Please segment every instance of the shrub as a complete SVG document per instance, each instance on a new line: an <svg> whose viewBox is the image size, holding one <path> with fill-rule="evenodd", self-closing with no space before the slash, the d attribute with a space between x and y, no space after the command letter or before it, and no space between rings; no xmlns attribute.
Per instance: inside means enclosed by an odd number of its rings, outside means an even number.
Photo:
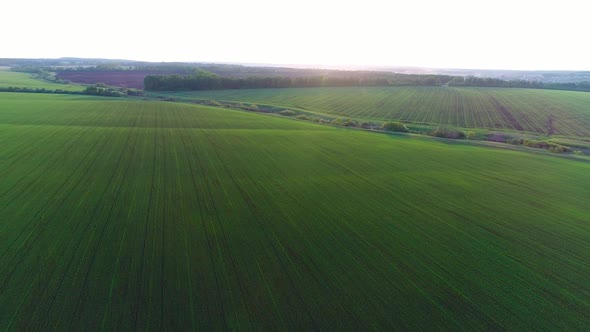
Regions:
<svg viewBox="0 0 590 332"><path fill-rule="evenodd" d="M127 95L132 96L143 96L143 92L135 89L129 89L127 90L126 91Z"/></svg>
<svg viewBox="0 0 590 332"><path fill-rule="evenodd" d="M521 145L523 144L523 140L521 139L509 138L511 139L508 139L504 142L506 143L514 145Z"/></svg>
<svg viewBox="0 0 590 332"><path fill-rule="evenodd" d="M351 119L342 119L338 118L331 121L331 124L340 126L351 127L355 127L359 124L357 122Z"/></svg>
<svg viewBox="0 0 590 332"><path fill-rule="evenodd" d="M208 105L215 106L222 106L222 104L215 100L209 100L205 103Z"/></svg>
<svg viewBox="0 0 590 332"><path fill-rule="evenodd" d="M386 131L399 132L407 132L409 131L407 127L402 123L398 122L387 122L383 124L381 128L382 129Z"/></svg>
<svg viewBox="0 0 590 332"><path fill-rule="evenodd" d="M557 153L561 153L570 152L571 150L569 147L555 143L551 142L545 142L547 145L546 150L547 148L550 152Z"/></svg>
<svg viewBox="0 0 590 332"><path fill-rule="evenodd" d="M494 132L487 135L486 139L487 141L505 143L503 142L508 142L513 139L503 133Z"/></svg>
<svg viewBox="0 0 590 332"><path fill-rule="evenodd" d="M112 97L121 97L125 94L112 88L105 87L98 84L93 86L89 86L82 92L83 94L92 95L105 96Z"/></svg>
<svg viewBox="0 0 590 332"><path fill-rule="evenodd" d="M548 141L544 141L524 139L508 139L507 143L515 145L520 145L532 148L544 149L549 151L553 153L562 153L572 151L569 147L552 142Z"/></svg>
<svg viewBox="0 0 590 332"><path fill-rule="evenodd" d="M293 111L289 110L283 110L277 113L281 114L279 115L288 116L293 116L297 115L297 113Z"/></svg>
<svg viewBox="0 0 590 332"><path fill-rule="evenodd" d="M240 104L237 104L237 108L248 111L258 112L259 110L258 106L255 104L251 104L247 105L242 103L238 103Z"/></svg>
<svg viewBox="0 0 590 332"><path fill-rule="evenodd" d="M441 127L428 131L428 135L442 138L457 139L465 139L466 135L465 132L453 129Z"/></svg>

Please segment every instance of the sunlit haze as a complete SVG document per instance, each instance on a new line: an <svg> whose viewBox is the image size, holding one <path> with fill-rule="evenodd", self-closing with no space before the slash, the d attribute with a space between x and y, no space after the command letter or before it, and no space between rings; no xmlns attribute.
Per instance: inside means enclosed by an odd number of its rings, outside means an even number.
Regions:
<svg viewBox="0 0 590 332"><path fill-rule="evenodd" d="M330 65L413 66L451 68L511 69L555 69L590 70L590 47L587 41L587 4L582 1L457 1L414 0L410 1L271 1L263 0L241 1L123 1L107 0L95 2L67 0L41 1L36 0L3 2L2 8L0 57L54 58L63 57L82 57L161 61L230 62L280 64Z"/></svg>

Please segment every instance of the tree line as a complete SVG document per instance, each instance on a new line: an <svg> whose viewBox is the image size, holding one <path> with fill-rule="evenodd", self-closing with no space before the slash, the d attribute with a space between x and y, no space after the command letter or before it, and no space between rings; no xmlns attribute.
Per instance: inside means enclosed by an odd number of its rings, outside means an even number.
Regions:
<svg viewBox="0 0 590 332"><path fill-rule="evenodd" d="M139 90L109 87L101 83L88 86L83 90L79 91L73 91L61 89L32 88L24 87L0 87L0 92L36 93L63 94L88 95L109 97L138 96L143 96L143 92Z"/></svg>
<svg viewBox="0 0 590 332"><path fill-rule="evenodd" d="M532 88L537 88L583 91L590 91L590 82L574 83L545 83L538 81L514 80L504 80L500 79L469 76L394 74L387 75L377 74L373 76L368 75L356 76L320 76L292 77L278 76L270 77L254 76L245 78L223 77L204 71L200 71L190 75L147 75L144 80L144 87L146 91L187 91L210 90L242 89L279 88L319 87L361 87L384 86L450 86L483 87Z"/></svg>
<svg viewBox="0 0 590 332"><path fill-rule="evenodd" d="M440 85L448 83L453 77L442 75L416 75L394 74L388 76L378 75L373 77L364 75L360 77L352 76L345 77L323 76L291 77L280 76L268 77L255 76L244 78L222 77L214 74L201 72L197 74L184 76L178 75L147 75L144 80L144 89L150 91L209 90L236 89L279 88L312 87L336 87L359 86L401 86Z"/></svg>

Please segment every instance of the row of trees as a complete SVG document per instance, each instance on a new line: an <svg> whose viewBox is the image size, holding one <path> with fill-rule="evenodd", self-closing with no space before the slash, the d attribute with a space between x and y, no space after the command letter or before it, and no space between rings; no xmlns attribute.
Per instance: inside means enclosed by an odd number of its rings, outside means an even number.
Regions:
<svg viewBox="0 0 590 332"><path fill-rule="evenodd" d="M504 80L496 78L467 76L465 77L455 77L446 85L453 86L467 86L490 87L528 88L543 89L564 90L581 91L590 92L590 82L553 83L544 83L540 81L514 80Z"/></svg>
<svg viewBox="0 0 590 332"><path fill-rule="evenodd" d="M59 89L34 88L20 87L0 87L0 92L8 92L31 93L44 93L67 94L90 95L110 97L137 96L142 96L143 92L139 90L118 88L109 87L103 84L97 84L87 87L81 91L74 91Z"/></svg>
<svg viewBox="0 0 590 332"><path fill-rule="evenodd" d="M0 92L8 92L31 93L45 93L68 94L82 94L82 92L78 91L73 91L58 89L35 88L21 87L0 87Z"/></svg>
<svg viewBox="0 0 590 332"><path fill-rule="evenodd" d="M282 88L305 87L334 87L357 86L392 86L396 85L401 86L411 85L415 86L422 85L441 85L450 82L452 78L451 76L438 75L413 75L393 74L388 77L377 75L374 77L364 75L360 77L351 76L345 77L320 76L298 77L286 77L282 76L272 77L262 77L256 76L245 78L222 77L209 73L198 73L198 74L183 76L179 75L149 75L144 78L144 88L149 91L209 90L232 89Z"/></svg>
<svg viewBox="0 0 590 332"><path fill-rule="evenodd" d="M222 77L208 72L200 71L191 75L147 75L144 80L144 88L148 91L185 91L208 90L239 89L280 88L312 87L387 86L458 86L487 87L530 88L560 89L565 90L590 91L590 82L576 83L543 83L539 81L513 80L509 81L495 78L485 78L469 76L465 77L442 75L418 75L396 74L386 75L378 74L374 76L366 75L341 77L329 76L289 77L284 76L266 77L254 76L245 78Z"/></svg>
<svg viewBox="0 0 590 332"><path fill-rule="evenodd" d="M466 86L489 87L507 87L532 88L543 88L545 84L540 81L514 80L505 80L497 78L467 76L463 77L455 77L446 85L453 86Z"/></svg>

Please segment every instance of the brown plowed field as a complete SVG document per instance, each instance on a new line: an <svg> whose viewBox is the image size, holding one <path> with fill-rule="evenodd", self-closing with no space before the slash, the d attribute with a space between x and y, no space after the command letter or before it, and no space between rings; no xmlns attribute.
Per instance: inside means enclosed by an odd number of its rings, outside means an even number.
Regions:
<svg viewBox="0 0 590 332"><path fill-rule="evenodd" d="M161 75L184 74L182 73L173 71L167 72L145 70L147 71L63 71L57 72L57 78L64 80L68 80L75 83L90 84L103 83L109 85L130 88L143 89L144 87L143 82L146 75Z"/></svg>

